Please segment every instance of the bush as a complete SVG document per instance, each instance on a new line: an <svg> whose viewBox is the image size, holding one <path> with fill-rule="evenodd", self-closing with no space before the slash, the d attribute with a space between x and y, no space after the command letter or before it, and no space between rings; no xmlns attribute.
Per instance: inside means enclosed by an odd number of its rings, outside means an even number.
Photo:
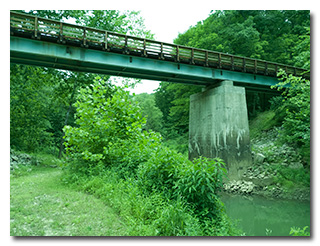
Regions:
<svg viewBox="0 0 320 246"><path fill-rule="evenodd" d="M283 98L284 98L282 107L279 108L285 113L284 120L282 125L283 129L281 133L281 138L283 142L287 142L292 144L299 148L299 152L304 158L304 159L307 164L306 166L309 167L310 163L310 81L302 78L303 77L296 77L292 75L288 75L282 70L277 74L283 80L276 87L280 90L284 90L282 94Z"/></svg>
<svg viewBox="0 0 320 246"><path fill-rule="evenodd" d="M116 165L120 163L126 163L134 168L137 166L140 161L144 161L147 157L148 149L156 148L160 141L160 136L151 132L142 132L142 126L147 121L142 116L138 104L132 101L129 92L117 87L109 88L105 82L98 77L90 87L82 88L79 93L77 102L73 105L77 107L76 118L76 127L64 126L65 138L65 144L68 156L75 160L79 170L87 171L95 165L104 166Z"/></svg>
<svg viewBox="0 0 320 246"><path fill-rule="evenodd" d="M217 218L223 210L223 207L217 195L218 191L222 188L222 181L226 174L225 165L221 159L210 159L202 157L196 159L192 162L183 157L183 155L165 148L161 148L145 163L144 163L139 166L138 177L144 189L149 192L156 190L162 192L168 197L178 199L183 198L196 209L197 214L203 217L208 217Z"/></svg>
<svg viewBox="0 0 320 246"><path fill-rule="evenodd" d="M230 225L223 219L226 215L222 203L216 194L222 186L222 179L226 172L222 160L202 158L196 159L193 163L181 154L167 148L160 143L160 135L151 131L147 132L142 130L145 119L141 115L139 105L132 101L129 93L118 87L110 88L104 86L105 82L97 78L91 87L82 88L76 103L76 127L64 127L67 152L69 159L68 172L64 179L66 183L73 182L80 186L82 190L95 195L102 199L112 207L119 211L119 215L124 218L128 218L128 222L131 226L129 230L130 235L202 235L203 230L212 233L220 223L230 229Z"/></svg>
<svg viewBox="0 0 320 246"><path fill-rule="evenodd" d="M178 199L177 201L171 202L161 210L160 216L153 222L153 226L157 227L157 236L204 236L202 227L200 222L198 218L188 209L186 203Z"/></svg>
<svg viewBox="0 0 320 246"><path fill-rule="evenodd" d="M224 162L220 158L210 159L201 157L197 159L194 159L193 163L189 161L184 162L182 166L180 166L174 188L175 195L184 197L188 202L194 205L199 215L217 219L225 211L217 194L221 189L223 185L223 178L226 177L226 171Z"/></svg>
<svg viewBox="0 0 320 246"><path fill-rule="evenodd" d="M306 231L308 228L308 226L305 226L303 229L294 227L291 228L290 232L290 236L310 236L310 232Z"/></svg>
<svg viewBox="0 0 320 246"><path fill-rule="evenodd" d="M182 155L175 152L165 147L162 147L157 150L146 163L142 163L139 167L138 174L138 178L143 187L146 191L151 192L156 189L161 192L163 192L167 195L171 196L173 191L174 186L177 178L177 173L181 166L181 162L187 161Z"/></svg>
<svg viewBox="0 0 320 246"><path fill-rule="evenodd" d="M310 187L310 172L302 167L294 169L295 168L285 167L280 164L276 165L272 166L274 167L270 167L270 170L276 170L277 174L274 178L276 183L279 183L283 185L288 188L295 186Z"/></svg>

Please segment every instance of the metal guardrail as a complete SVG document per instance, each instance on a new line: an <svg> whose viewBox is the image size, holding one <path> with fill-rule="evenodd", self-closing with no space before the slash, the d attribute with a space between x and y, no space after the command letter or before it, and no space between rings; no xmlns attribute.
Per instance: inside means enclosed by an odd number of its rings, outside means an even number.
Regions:
<svg viewBox="0 0 320 246"><path fill-rule="evenodd" d="M289 74L309 78L310 74L307 70L287 65L250 58L238 56L212 51L189 47L162 42L108 31L94 28L71 24L31 15L10 11L10 35L12 35L52 42L59 42L59 43L112 52L130 55L131 56L140 56L174 62L191 64L195 65L248 73L259 74L267 76L276 77L279 69L283 69Z"/></svg>

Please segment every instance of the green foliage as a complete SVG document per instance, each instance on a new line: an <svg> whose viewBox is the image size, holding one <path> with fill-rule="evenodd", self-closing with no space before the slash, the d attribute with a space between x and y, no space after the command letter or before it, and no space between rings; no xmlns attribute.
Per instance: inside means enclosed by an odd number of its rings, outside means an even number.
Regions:
<svg viewBox="0 0 320 246"><path fill-rule="evenodd" d="M10 70L10 131L11 147L25 151L38 151L58 155L58 150L61 144L63 135L62 128L66 125L74 126L74 110L73 103L79 88L86 86L90 83L96 75L94 74L72 72L53 69L35 67L19 65L11 65ZM126 34L131 34L143 37L152 38L150 31L146 30L143 20L138 12L134 11L98 10L93 11L83 10L31 10L26 13L42 17L65 21L74 20L79 24L97 28L105 28L110 31L117 31ZM103 76L104 81L108 79L108 76Z"/></svg>
<svg viewBox="0 0 320 246"><path fill-rule="evenodd" d="M233 54L256 58L293 65L294 61L290 58L298 54L297 50L307 52L307 43L304 35L308 35L308 29L310 26L310 11L265 11L261 10L253 11L240 11L230 10L228 11L213 11L207 19L197 23L198 24L188 29L185 33L181 34L175 39L175 43L190 46Z"/></svg>
<svg viewBox="0 0 320 246"><path fill-rule="evenodd" d="M179 134L187 132L189 125L189 113L190 97L191 95L201 91L201 88L198 86L186 85L174 84L172 83L168 85L168 90L174 92L174 96L172 101L172 105L170 109L169 117L172 128L178 132Z"/></svg>
<svg viewBox="0 0 320 246"><path fill-rule="evenodd" d="M163 115L163 124L164 128L162 131L167 146L173 148L181 153L186 153L188 148L187 145L189 122L189 115L190 95L197 93L201 91L201 87L195 86L176 84L165 82L161 82L159 87L155 93L155 99L156 105L161 111Z"/></svg>
<svg viewBox="0 0 320 246"><path fill-rule="evenodd" d="M220 158L209 159L201 157L198 159L193 160L193 163L189 161L184 162L178 171L177 176L177 180L174 187L175 191L175 195L184 197L188 202L194 205L199 215L215 219L219 218L224 211L223 205L217 194L223 186L223 178L227 178L227 175L224 162Z"/></svg>
<svg viewBox="0 0 320 246"><path fill-rule="evenodd" d="M124 220L123 223L126 227L126 234L132 236L217 236L238 235L238 231L234 230L232 224L224 214L218 222L210 219L202 220L195 214L190 206L184 200L179 197L176 199L169 199L164 196L162 192L153 191L146 194L144 189L141 188L137 180L130 178L125 180L120 178L117 172L109 169L97 176L82 176L78 178L76 187L80 190L93 195L103 201L115 211ZM69 174L63 180L70 181Z"/></svg>
<svg viewBox="0 0 320 246"><path fill-rule="evenodd" d="M65 137L68 156L71 157L69 161L67 182L74 182L84 190L105 200L114 208L119 209L120 217L129 217L128 223L132 226L129 235L203 235L216 233L218 224L222 223L226 228L230 228L231 224L223 219L225 212L222 204L217 194L222 185L222 179L225 174L224 163L219 159L210 160L205 158L196 159L193 164L182 155L161 145L159 136L152 132L143 132L142 127L146 120L142 116L139 106L124 89L116 87L107 87L104 80L97 78L90 87L82 88L75 104L77 107L75 127L65 126Z"/></svg>
<svg viewBox="0 0 320 246"><path fill-rule="evenodd" d="M141 107L143 117L146 117L147 120L145 125L143 128L147 131L151 130L157 132L162 133L163 131L163 114L160 110L155 104L155 99L154 94L151 94L144 93L136 95L135 95L133 99L138 102L140 107Z"/></svg>
<svg viewBox="0 0 320 246"><path fill-rule="evenodd" d="M103 80L98 77L92 85L81 89L78 96L75 105L77 108L75 123L78 125L74 127L68 126L64 127L65 135L65 143L68 155L77 160L81 160L81 169L86 172L89 165L103 165L105 166L124 163L131 166L135 166L145 157L144 153L149 153L144 149L156 147L159 140L159 136L151 132L142 132L142 127L146 121L142 116L140 108L137 103L132 100L128 92L120 88L115 87L111 87Z"/></svg>
<svg viewBox="0 0 320 246"><path fill-rule="evenodd" d="M178 152L183 154L184 156L188 156L188 148L189 134L188 132L180 134L176 131L171 129L170 131L167 131L167 134L164 143L165 146Z"/></svg>
<svg viewBox="0 0 320 246"><path fill-rule="evenodd" d="M161 148L145 163L140 165L138 173L138 177L144 188L149 192L156 190L162 192L168 197L182 198L195 207L198 215L206 217L219 217L223 209L220 201L217 195L222 185L222 180L226 175L225 165L221 159L208 159L202 157L191 162L185 158L180 154L165 148Z"/></svg>
<svg viewBox="0 0 320 246"><path fill-rule="evenodd" d="M283 104L279 109L280 111L285 112L284 120L282 125L283 129L281 132L281 138L283 142L287 142L296 147L299 148L301 154L304 158L307 165L310 165L310 81L302 78L303 77L296 77L292 75L287 75L284 71L280 71L278 75L280 76L282 81L275 87L279 90L284 90L282 94L284 99Z"/></svg>
<svg viewBox="0 0 320 246"><path fill-rule="evenodd" d="M253 119L249 122L250 136L251 138L255 138L259 136L264 131L266 131L272 129L276 124L277 126L277 122L275 119L275 112L271 110L267 111L266 111L259 114Z"/></svg>
<svg viewBox="0 0 320 246"><path fill-rule="evenodd" d="M156 106L160 109L163 114L163 121L165 126L168 126L169 122L170 107L172 106L172 102L174 97L174 91L168 89L170 83L165 82L161 82L154 95L155 95L155 102Z"/></svg>
<svg viewBox="0 0 320 246"><path fill-rule="evenodd" d="M51 145L51 135L50 130L52 127L49 118L49 103L52 97L50 86L56 78L47 74L40 68L31 67L27 66L11 65L10 70L10 146L20 150L29 151L27 152L38 150L42 145Z"/></svg>
<svg viewBox="0 0 320 246"><path fill-rule="evenodd" d="M295 66L296 66L311 70L310 69L310 25L309 27L305 27L306 33L299 36L299 40L293 51L294 58L295 62Z"/></svg>
<svg viewBox="0 0 320 246"><path fill-rule="evenodd" d="M79 18L85 14L87 12L84 10L30 10L25 13L29 14L36 15L36 16L58 20L73 18ZM23 12L25 11L20 11Z"/></svg>
<svg viewBox="0 0 320 246"><path fill-rule="evenodd" d="M151 192L156 189L169 195L173 195L172 194L173 187L177 177L175 173L177 172L181 164L184 159L180 154L176 154L175 152L166 148L159 148L151 157L146 163L140 165L138 172L138 177L144 188L149 192Z"/></svg>
<svg viewBox="0 0 320 246"><path fill-rule="evenodd" d="M153 38L153 34L147 30L144 24L144 19L140 15L140 11L130 11L108 10L30 10L25 13L35 15L41 17L48 18L61 21L67 19L74 19L76 23L81 25L86 26L102 29L110 31L139 36L149 38ZM18 12L24 12L23 10Z"/></svg>
<svg viewBox="0 0 320 246"><path fill-rule="evenodd" d="M257 10L251 10L247 11L241 10L230 10L228 11L212 11L208 18L191 27L185 32L179 35L174 41L177 44L221 52L260 59L307 68L310 68L310 11L277 10L273 11ZM159 88L155 94L156 104L162 112L167 135L164 136L166 140L174 139L168 137L173 129L180 135L188 132L189 102L189 96L200 91L200 87L192 87L185 85L178 84L172 85L162 81ZM249 117L255 117L258 111L265 111L268 97L257 93L248 92L246 97Z"/></svg>
<svg viewBox="0 0 320 246"><path fill-rule="evenodd" d="M306 231L307 229L308 231L308 226L305 226L303 229L295 227L291 227L290 234L289 232L290 236L310 236L310 232Z"/></svg>
<svg viewBox="0 0 320 246"><path fill-rule="evenodd" d="M76 21L78 24L115 32L137 36L142 37L149 38L153 38L153 34L148 30L146 30L144 23L144 19L140 15L140 11L131 11L125 10L127 11L111 10L86 10L84 14L79 17Z"/></svg>
<svg viewBox="0 0 320 246"><path fill-rule="evenodd" d="M276 170L277 174L274 178L275 182L278 183L287 188L293 188L293 186L298 187L310 187L310 173L309 171L304 169L305 168L296 168L285 167L281 165L274 165L270 167L270 170Z"/></svg>

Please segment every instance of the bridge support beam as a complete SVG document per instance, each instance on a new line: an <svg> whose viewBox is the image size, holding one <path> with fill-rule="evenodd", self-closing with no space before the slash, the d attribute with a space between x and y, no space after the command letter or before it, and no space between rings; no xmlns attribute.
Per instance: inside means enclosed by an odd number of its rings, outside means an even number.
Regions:
<svg viewBox="0 0 320 246"><path fill-rule="evenodd" d="M189 159L192 160L200 156L211 158L218 157L225 161L228 171L229 180L237 180L241 178L246 168L252 164L252 160L250 146L249 129L247 109L246 105L245 88L234 86L232 81L223 81L216 87L212 88L208 88L202 92L190 96L189 142Z"/></svg>

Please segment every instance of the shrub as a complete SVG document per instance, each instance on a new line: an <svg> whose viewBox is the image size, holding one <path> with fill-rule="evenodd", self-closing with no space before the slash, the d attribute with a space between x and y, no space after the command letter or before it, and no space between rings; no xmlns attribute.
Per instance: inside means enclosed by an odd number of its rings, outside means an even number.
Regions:
<svg viewBox="0 0 320 246"><path fill-rule="evenodd" d="M296 77L292 75L287 75L282 69L278 74L282 81L276 87L280 90L284 90L282 94L283 98L284 98L282 107L279 108L285 112L283 124L283 129L281 133L281 138L283 142L287 142L292 144L299 148L301 154L304 158L308 167L310 164L310 81L302 78L303 77Z"/></svg>
<svg viewBox="0 0 320 246"><path fill-rule="evenodd" d="M306 231L308 228L308 226L305 226L303 229L294 227L291 227L290 234L290 236L310 236L310 232Z"/></svg>
<svg viewBox="0 0 320 246"><path fill-rule="evenodd" d="M159 133L141 131L146 119L141 116L139 105L132 101L129 93L118 87L109 88L105 86L105 82L97 78L91 87L81 89L76 104L76 127L65 126L65 144L69 158L69 172L64 180L68 179L74 182L84 190L101 198L118 211L120 216L128 219L130 226L129 235L193 235L200 234L204 227L208 232L223 221L223 216L226 216L222 203L216 194L222 186L222 180L226 172L222 160L202 158L195 159L193 163L184 156L161 145ZM209 218L210 223L202 223Z"/></svg>
<svg viewBox="0 0 320 246"><path fill-rule="evenodd" d="M171 202L167 205L162 208L160 215L153 223L153 226L157 228L157 236L203 236L203 231L199 220L188 208L186 204L182 200L178 199L177 201Z"/></svg>
<svg viewBox="0 0 320 246"><path fill-rule="evenodd" d="M197 214L203 217L219 217L220 212L223 212L223 208L217 194L222 187L223 178L226 177L226 172L225 165L222 160L217 158L211 159L200 157L192 162L188 160L180 154L165 148L161 148L145 163L141 164L139 167L138 176L143 188L150 192L154 190L158 190L162 192L168 197L178 199L183 198L190 204L195 207Z"/></svg>
<svg viewBox="0 0 320 246"><path fill-rule="evenodd" d="M177 177L176 173L179 169L184 159L182 155L175 152L165 147L162 147L157 150L146 163L142 163L139 167L138 176L140 183L146 191L151 192L155 189L165 193L167 195L172 195L172 191Z"/></svg>
<svg viewBox="0 0 320 246"><path fill-rule="evenodd" d="M98 77L90 87L82 88L79 93L77 101L74 105L77 109L75 122L77 127L64 126L65 138L65 144L68 156L77 161L78 164L74 163L78 169L84 171L89 169L96 165L102 165L107 166L122 163L127 163L135 168L139 162L146 159L146 148L154 148L160 143L160 136L154 133L148 132L142 132L141 127L147 121L142 116L138 104L132 101L128 91L118 87L111 87Z"/></svg>
<svg viewBox="0 0 320 246"><path fill-rule="evenodd" d="M218 193L223 185L223 178L226 177L226 171L224 162L220 158L210 159L202 157L194 159L193 163L189 161L184 162L180 168L177 176L177 180L175 183L174 191L176 196L181 196L185 198L188 202L194 205L198 213L202 216L215 218L219 217L222 212L224 212L224 209L220 200L219 201Z"/></svg>
<svg viewBox="0 0 320 246"><path fill-rule="evenodd" d="M288 188L295 186L302 186L309 187L310 185L310 172L302 167L294 169L295 168L286 167L280 164L278 164L270 168L270 170L276 170L277 174L274 178L276 183L279 183L283 185Z"/></svg>

